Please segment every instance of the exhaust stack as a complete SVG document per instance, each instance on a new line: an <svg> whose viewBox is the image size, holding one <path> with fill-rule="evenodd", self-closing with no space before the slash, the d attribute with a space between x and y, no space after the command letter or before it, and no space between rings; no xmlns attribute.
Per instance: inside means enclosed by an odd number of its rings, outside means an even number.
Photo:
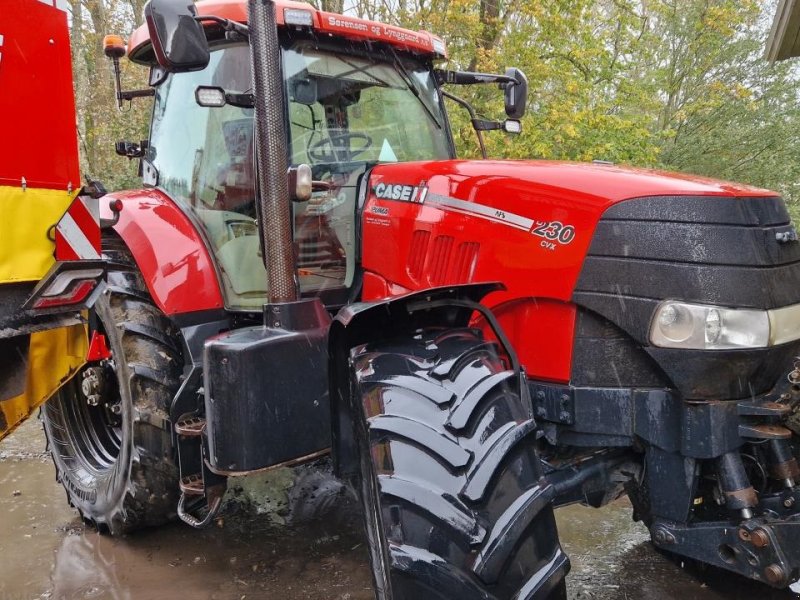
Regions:
<svg viewBox="0 0 800 600"><path fill-rule="evenodd" d="M272 0L248 0L253 87L255 98L255 128L259 198L258 205L263 256L268 278L269 304L291 302L298 299L298 286L294 261L291 220L291 209L287 177L288 163L286 148L285 111L275 5Z"/></svg>

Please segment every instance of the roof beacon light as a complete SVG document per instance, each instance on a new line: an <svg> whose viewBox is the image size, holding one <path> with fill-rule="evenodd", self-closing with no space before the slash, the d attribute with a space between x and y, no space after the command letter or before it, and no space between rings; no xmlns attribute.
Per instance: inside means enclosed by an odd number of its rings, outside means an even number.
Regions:
<svg viewBox="0 0 800 600"><path fill-rule="evenodd" d="M286 25L290 25L306 27L313 27L313 16L311 11L306 10L286 8L284 11L284 20Z"/></svg>
<svg viewBox="0 0 800 600"><path fill-rule="evenodd" d="M103 45L104 53L107 57L119 59L125 56L126 51L126 47L124 39L117 35L106 35L103 39Z"/></svg>

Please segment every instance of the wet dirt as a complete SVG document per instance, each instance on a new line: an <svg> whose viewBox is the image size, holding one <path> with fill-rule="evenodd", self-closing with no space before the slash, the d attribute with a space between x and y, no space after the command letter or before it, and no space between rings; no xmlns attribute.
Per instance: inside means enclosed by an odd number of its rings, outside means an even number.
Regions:
<svg viewBox="0 0 800 600"><path fill-rule="evenodd" d="M71 599L155 600L181 598L204 600L278 599L283 600L362 600L373 598L366 551L360 525L350 509L302 524L282 525L278 499L288 486L286 475L249 485L233 494L219 525L199 532L179 523L119 539L101 535L83 525L76 512L67 505L62 487L56 483L50 458L43 454L44 442L39 423L33 420L0 444L0 600ZM701 572L663 556L649 546L646 528L631 521L629 503L620 501L600 510L576 506L557 510L558 527L573 568L567 582L571 600L654 599L708 600L727 599L779 599L800 598L789 592L778 592L718 570ZM267 492L271 499L258 505L248 501L254 490Z"/></svg>

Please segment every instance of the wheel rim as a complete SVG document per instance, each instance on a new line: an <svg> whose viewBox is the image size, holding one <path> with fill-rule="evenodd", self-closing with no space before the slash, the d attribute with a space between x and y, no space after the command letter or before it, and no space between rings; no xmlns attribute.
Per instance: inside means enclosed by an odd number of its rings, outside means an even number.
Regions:
<svg viewBox="0 0 800 600"><path fill-rule="evenodd" d="M69 445L73 450L77 466L83 467L93 475L102 476L113 470L117 463L122 445L122 417L113 415L109 407L121 403L113 364L107 364L109 389L104 392L101 402L96 406L90 405L82 391L79 381L82 380L83 371L70 382L68 392L61 401L64 429L64 436L69 438Z"/></svg>

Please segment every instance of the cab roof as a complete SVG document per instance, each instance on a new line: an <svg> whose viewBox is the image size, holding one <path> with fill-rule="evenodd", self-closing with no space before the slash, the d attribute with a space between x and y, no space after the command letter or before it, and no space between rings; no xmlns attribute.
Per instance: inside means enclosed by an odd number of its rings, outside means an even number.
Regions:
<svg viewBox="0 0 800 600"><path fill-rule="evenodd" d="M446 50L443 42L440 38L425 31L415 31L381 23L319 10L307 3L288 0L275 0L277 24L283 27L295 27L292 23L287 24L287 10L291 14L295 11L305 11L311 14L312 30L340 38L363 41L373 41L391 44L399 49L440 58L446 58ZM247 0L201 0L195 4L198 15L213 15L242 23L248 23ZM153 52L148 30L146 24L137 28L132 34L128 43L128 57L134 62L146 65L155 65L155 57Z"/></svg>

